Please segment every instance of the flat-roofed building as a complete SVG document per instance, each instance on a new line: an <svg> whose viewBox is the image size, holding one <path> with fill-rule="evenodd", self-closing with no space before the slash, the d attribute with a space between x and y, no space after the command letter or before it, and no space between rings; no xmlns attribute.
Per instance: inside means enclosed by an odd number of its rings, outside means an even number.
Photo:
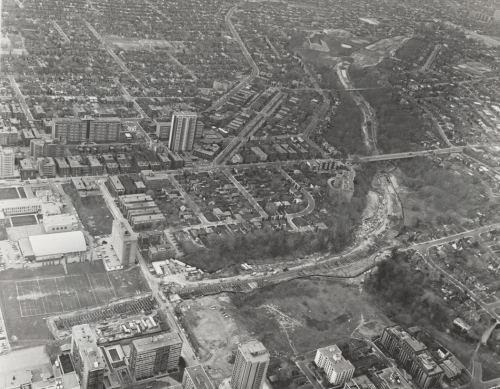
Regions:
<svg viewBox="0 0 500 389"><path fill-rule="evenodd" d="M18 132L16 128L11 126L10 127L6 127L0 128L0 145L5 146L7 146L16 145L18 140ZM28 144L29 146L29 141Z"/></svg>
<svg viewBox="0 0 500 389"><path fill-rule="evenodd" d="M378 371L374 374L372 380L376 383L378 388L385 389L412 389L415 387L409 383L404 376L397 368L393 367L389 367L383 370Z"/></svg>
<svg viewBox="0 0 500 389"><path fill-rule="evenodd" d="M413 380L419 384L422 389L438 387L440 384L445 371L436 363L424 344L419 340L410 334L409 331L400 325L394 325L396 326L386 327L382 333L380 340L381 343L391 356L393 356L400 366L412 376Z"/></svg>
<svg viewBox="0 0 500 389"><path fill-rule="evenodd" d="M197 365L195 366L190 366L185 368L183 377L182 382L183 389L214 389L214 388L207 375L205 371L201 365Z"/></svg>
<svg viewBox="0 0 500 389"><path fill-rule="evenodd" d="M32 161L29 159L22 159L24 160L20 160L20 168L19 166L21 180L34 179L37 175L37 171L33 165Z"/></svg>
<svg viewBox="0 0 500 389"><path fill-rule="evenodd" d="M130 215L129 220L130 218L130 223L134 229L144 229L158 226L162 223L166 222L166 218L158 208L156 211L146 214L141 213L136 215Z"/></svg>
<svg viewBox="0 0 500 389"><path fill-rule="evenodd" d="M118 154L116 157L116 162L118 163L120 171L123 175L123 173L127 173L131 171L131 165L132 167L131 161L127 158L125 154Z"/></svg>
<svg viewBox="0 0 500 389"><path fill-rule="evenodd" d="M119 141L119 137L122 126L120 119L115 117L84 117L82 118L57 118L53 120L52 134L52 138L71 143L78 143L86 141L101 142L115 142Z"/></svg>
<svg viewBox="0 0 500 389"><path fill-rule="evenodd" d="M16 199L4 200L0 200L0 211L4 213L7 216L13 215L33 213L37 213L41 211L43 202L40 198L35 197L33 198Z"/></svg>
<svg viewBox="0 0 500 389"><path fill-rule="evenodd" d="M98 346L96 337L88 324L74 326L72 329L71 356L75 370L79 378L82 389L103 389L103 383L104 375L106 368L104 357L101 350Z"/></svg>
<svg viewBox="0 0 500 389"><path fill-rule="evenodd" d="M182 341L180 337L177 333L165 333L160 335L156 336L133 340L130 349L130 371L136 380L140 380L150 378L161 374L165 375L169 373L178 371L178 367L182 346Z"/></svg>
<svg viewBox="0 0 500 389"><path fill-rule="evenodd" d="M172 123L170 122L172 121L156 121L155 119L154 123L156 124L156 129L155 133L158 139L162 140L169 139L170 132Z"/></svg>
<svg viewBox="0 0 500 389"><path fill-rule="evenodd" d="M120 196L125 194L125 188L121 182L120 178L118 176L112 175L114 176L109 176L108 182L109 184L108 186L112 194L117 195L115 196Z"/></svg>
<svg viewBox="0 0 500 389"><path fill-rule="evenodd" d="M71 174L71 172L70 167L65 158L54 158L55 163L57 168L57 171L59 175L64 177L72 175Z"/></svg>
<svg viewBox="0 0 500 389"><path fill-rule="evenodd" d="M56 167L54 159L50 157L41 157L37 159L37 166L38 172L41 177L47 177L51 178L56 176Z"/></svg>
<svg viewBox="0 0 500 389"><path fill-rule="evenodd" d="M55 233L71 231L78 231L78 221L74 215L66 214L62 214L60 215L56 215L44 217L43 221L45 232L50 233Z"/></svg>
<svg viewBox="0 0 500 389"><path fill-rule="evenodd" d="M134 265L137 249L137 235L135 234L127 220L123 219L121 220L114 220L113 222L111 238L111 244L123 266Z"/></svg>
<svg viewBox="0 0 500 389"><path fill-rule="evenodd" d="M87 164L89 167L89 171L91 175L102 175L104 170L104 167L99 161L96 157L90 155L88 156L87 157Z"/></svg>
<svg viewBox="0 0 500 389"><path fill-rule="evenodd" d="M146 186L146 187L154 190L156 189L160 189L168 184L169 180L168 175L164 173L160 173L149 170L143 170L140 174L142 180Z"/></svg>
<svg viewBox="0 0 500 389"><path fill-rule="evenodd" d="M169 149L176 152L181 151L189 151L193 149L198 114L194 112L177 111L173 113L169 138Z"/></svg>
<svg viewBox="0 0 500 389"><path fill-rule="evenodd" d="M143 194L131 194L129 195L124 195L119 197L118 202L120 210L125 213L129 205L130 204L146 202L152 202L153 198L149 195Z"/></svg>
<svg viewBox="0 0 500 389"><path fill-rule="evenodd" d="M333 345L327 347L318 349L315 358L315 362L318 367L323 368L330 383L336 386L343 385L353 377L354 371L355 369L351 362L344 358L338 346Z"/></svg>
<svg viewBox="0 0 500 389"><path fill-rule="evenodd" d="M235 362L231 379L230 384L233 389L262 389L266 374L270 359L269 353L260 341L250 340L246 342L238 345Z"/></svg>
<svg viewBox="0 0 500 389"><path fill-rule="evenodd" d="M4 148L0 147L0 178L6 178L14 176L15 164L15 156L13 148Z"/></svg>

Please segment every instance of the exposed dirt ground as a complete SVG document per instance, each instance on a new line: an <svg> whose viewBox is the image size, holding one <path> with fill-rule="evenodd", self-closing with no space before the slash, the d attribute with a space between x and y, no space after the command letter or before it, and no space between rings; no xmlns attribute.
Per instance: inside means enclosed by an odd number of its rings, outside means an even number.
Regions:
<svg viewBox="0 0 500 389"><path fill-rule="evenodd" d="M341 285L329 280L297 280L246 295L232 296L233 302L228 295L210 296L182 303L187 325L187 332L196 338L192 344L198 345L200 360L213 380L217 382L231 373L232 369L231 357L239 342L254 338L262 341L274 357L292 357L335 342L350 336L371 338L374 334L379 334L384 327L392 323L376 309L362 287ZM239 297L245 301L238 301Z"/></svg>

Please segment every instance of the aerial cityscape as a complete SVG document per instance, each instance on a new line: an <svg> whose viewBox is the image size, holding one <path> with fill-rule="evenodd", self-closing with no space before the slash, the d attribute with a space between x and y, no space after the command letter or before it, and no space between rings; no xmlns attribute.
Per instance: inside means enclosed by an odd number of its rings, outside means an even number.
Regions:
<svg viewBox="0 0 500 389"><path fill-rule="evenodd" d="M500 0L1 0L0 13L0 389L500 389Z"/></svg>

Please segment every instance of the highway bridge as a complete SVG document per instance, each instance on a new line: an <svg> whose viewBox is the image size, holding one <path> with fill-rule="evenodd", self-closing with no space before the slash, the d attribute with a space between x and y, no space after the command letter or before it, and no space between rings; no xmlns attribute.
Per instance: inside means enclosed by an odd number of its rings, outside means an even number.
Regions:
<svg viewBox="0 0 500 389"><path fill-rule="evenodd" d="M347 159L351 162L358 160L364 162L372 162L381 161L402 159L411 158L419 156L428 156L446 154L457 153L461 153L465 147L450 147L448 148L436 149L420 151L399 153L387 154L370 156L355 158Z"/></svg>

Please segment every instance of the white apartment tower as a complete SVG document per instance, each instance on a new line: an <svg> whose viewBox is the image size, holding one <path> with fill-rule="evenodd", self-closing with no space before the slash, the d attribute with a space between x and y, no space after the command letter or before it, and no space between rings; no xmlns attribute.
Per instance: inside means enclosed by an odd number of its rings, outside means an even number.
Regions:
<svg viewBox="0 0 500 389"><path fill-rule="evenodd" d="M105 386L103 384L105 369L105 361L101 350L98 346L96 337L88 324L72 326L71 358L80 382L81 389L101 389Z"/></svg>
<svg viewBox="0 0 500 389"><path fill-rule="evenodd" d="M261 342L254 340L251 340L239 345L238 348L230 384L233 389L262 389L270 359L268 351Z"/></svg>
<svg viewBox="0 0 500 389"><path fill-rule="evenodd" d="M177 111L173 113L169 138L169 149L174 152L183 151L189 151L193 149L197 122L197 114L193 112Z"/></svg>
<svg viewBox="0 0 500 389"><path fill-rule="evenodd" d="M111 244L117 255L122 265L125 266L133 265L135 262L137 247L137 235L135 234L127 220L123 219L121 220L113 220L111 239Z"/></svg>
<svg viewBox="0 0 500 389"><path fill-rule="evenodd" d="M5 178L14 176L15 164L15 159L14 150L11 148L0 148L0 178Z"/></svg>
<svg viewBox="0 0 500 389"><path fill-rule="evenodd" d="M353 365L343 357L341 352L337 345L333 345L327 347L318 349L315 358L315 362L318 367L323 368L330 383L331 383L335 386L343 385L353 377L354 371L355 369Z"/></svg>

